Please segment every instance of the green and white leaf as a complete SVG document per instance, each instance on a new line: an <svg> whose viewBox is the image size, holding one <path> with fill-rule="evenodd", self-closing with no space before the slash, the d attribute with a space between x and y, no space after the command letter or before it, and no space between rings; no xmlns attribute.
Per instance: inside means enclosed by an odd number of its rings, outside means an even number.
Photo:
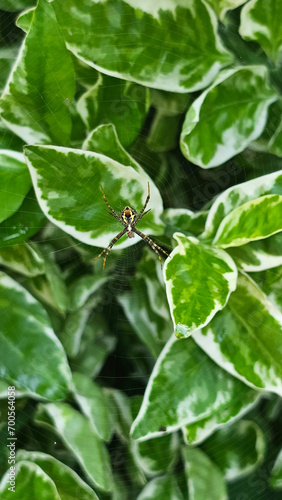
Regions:
<svg viewBox="0 0 282 500"><path fill-rule="evenodd" d="M110 491L112 487L112 481L109 457L107 450L104 444L96 434L87 418L69 405L65 403L51 403L45 405L39 404L37 412L35 416L35 421L40 424L50 427L55 430L81 466L89 481L103 491Z"/></svg>
<svg viewBox="0 0 282 500"><path fill-rule="evenodd" d="M265 66L245 66L238 68L222 71L213 84L196 99L188 110L182 129L180 144L183 155L191 162L204 168L210 168L220 165L243 150L262 133L266 123L268 107L279 98L277 94L270 86L267 79L267 70Z"/></svg>
<svg viewBox="0 0 282 500"><path fill-rule="evenodd" d="M220 224L217 232L213 241L214 245L224 248L231 246L240 246L249 242L262 239L282 231L282 195L266 195L254 200L249 201L235 209L224 218Z"/></svg>
<svg viewBox="0 0 282 500"><path fill-rule="evenodd" d="M239 32L244 39L248 41L256 41L273 61L278 65L281 60L282 52L282 22L281 5L279 0L251 0L245 4L241 12L241 20Z"/></svg>
<svg viewBox="0 0 282 500"><path fill-rule="evenodd" d="M268 152L282 158L282 120L281 116L282 112L282 100L280 99L274 103L270 106L268 114L268 118L266 126L262 134L257 140L250 144L250 148L256 151Z"/></svg>
<svg viewBox="0 0 282 500"><path fill-rule="evenodd" d="M0 264L8 268L25 276L31 277L36 276L40 274L44 274L45 270L45 262L41 255L37 252L35 247L30 243L24 243L22 244L14 245L10 247L0 248Z"/></svg>
<svg viewBox="0 0 282 500"><path fill-rule="evenodd" d="M282 264L280 266L272 270L267 270L266 272L257 274L254 277L254 279L261 289L266 296L269 301L282 313Z"/></svg>
<svg viewBox="0 0 282 500"><path fill-rule="evenodd" d="M238 207L248 202L263 196L276 194L280 195L282 187L282 170L281 170L251 180L231 187L219 195L214 202L209 212L206 222L205 230L201 237L203 239L210 239L214 238L221 222L227 215Z"/></svg>
<svg viewBox="0 0 282 500"><path fill-rule="evenodd" d="M62 500L77 500L78 497L81 500L98 500L97 496L90 486L84 482L78 474L72 469L52 456L38 451L33 451L19 450L16 455L16 460L17 462L21 461L30 462L40 467L55 484L59 495Z"/></svg>
<svg viewBox="0 0 282 500"><path fill-rule="evenodd" d="M132 437L141 441L163 435L163 427L169 433L179 429L188 425L188 438L191 443L199 442L204 439L219 426L238 418L258 400L258 394L220 368L190 339L177 340L173 334L158 359L156 363L147 386L140 411L131 428Z"/></svg>
<svg viewBox="0 0 282 500"><path fill-rule="evenodd" d="M74 397L82 412L89 420L96 434L102 439L106 441L110 440L113 432L115 421L115 414L112 409L110 404L110 400L108 396L101 387L96 384L88 377L82 374L75 372L73 375L73 381L74 387L73 391Z"/></svg>
<svg viewBox="0 0 282 500"><path fill-rule="evenodd" d="M282 243L282 232L280 232L263 240L255 241L239 247L230 247L228 251L238 267L247 272L252 272L261 271L277 267L282 265L282 257L281 253Z"/></svg>
<svg viewBox="0 0 282 500"><path fill-rule="evenodd" d="M140 211L147 196L148 186L150 180L151 198L150 206L152 210L140 223L139 228L152 234L162 234L162 226L160 216L162 209L162 200L159 192L153 183L141 168L135 169L130 166L125 166L106 156L88 151L48 146L27 146L24 150L39 203L44 213L53 223L78 240L91 245L106 247L114 236L124 227L105 212L105 205L100 188L102 184L105 193L114 209L119 211L129 204ZM137 238L126 238L113 247L123 248L138 242ZM70 178L75 189L70 188Z"/></svg>
<svg viewBox="0 0 282 500"><path fill-rule="evenodd" d="M264 434L255 422L246 420L240 420L230 426L220 429L205 441L203 445L203 449L207 454L218 466L224 475L227 481L232 481L250 474L253 470L257 468L264 458L265 450L266 446Z"/></svg>
<svg viewBox="0 0 282 500"><path fill-rule="evenodd" d="M163 500L164 498L174 500L184 500L182 493L178 485L174 476L170 475L166 475L159 477L155 478L148 482L137 498L137 500Z"/></svg>
<svg viewBox="0 0 282 500"><path fill-rule="evenodd" d="M281 449L275 461L273 468L271 472L270 483L273 488L282 489L282 449Z"/></svg>
<svg viewBox="0 0 282 500"><path fill-rule="evenodd" d="M91 295L99 291L104 284L108 281L107 277L96 274L84 274L84 275L76 279L69 287L70 304L69 309L72 311L76 311L84 306Z"/></svg>
<svg viewBox="0 0 282 500"><path fill-rule="evenodd" d="M245 3L245 0L206 0L206 1L214 10L217 14L221 21L224 22L224 17L228 10L232 10L235 9L241 5Z"/></svg>
<svg viewBox="0 0 282 500"><path fill-rule="evenodd" d="M176 92L192 92L204 88L214 79L221 67L232 62L232 57L225 49L217 32L217 19L212 9L200 0L191 0L190 2L170 0L164 5L160 0L154 3L141 0L116 0L114 5L108 0L82 0L78 6L75 0L69 1L67 6L63 0L59 0L53 5L68 48L79 58L91 66L106 74L127 80L137 82L145 86ZM89 24L94 18L100 21L94 24L89 31Z"/></svg>
<svg viewBox="0 0 282 500"><path fill-rule="evenodd" d="M227 490L223 475L219 468L210 459L203 451L198 448L194 448L186 446L183 450L183 456L189 494L189 500L203 500L207 499L212 500L228 500Z"/></svg>
<svg viewBox="0 0 282 500"><path fill-rule="evenodd" d="M31 395L52 400L64 398L68 392L71 379L71 373L63 347L51 328L50 321L43 307L19 284L4 273L0 273L0 295L1 321L0 334L1 340L0 367L0 376L21 390L28 391ZM14 316L11 322L11 311Z"/></svg>
<svg viewBox="0 0 282 500"><path fill-rule="evenodd" d="M29 173L22 154L15 151L4 150L0 150L0 223L15 213L22 203L31 186L31 181Z"/></svg>
<svg viewBox="0 0 282 500"><path fill-rule="evenodd" d="M164 210L162 215L162 219L166 225L165 232L171 237L174 232L191 233L196 236L204 231L206 219L209 211L194 212L188 209L184 208L168 208Z"/></svg>
<svg viewBox="0 0 282 500"><path fill-rule="evenodd" d="M148 440L139 442L131 440L134 457L137 463L144 471L146 475L150 477L164 473L172 469L173 466L179 457L179 441L178 436L176 433L165 435Z"/></svg>
<svg viewBox="0 0 282 500"><path fill-rule="evenodd" d="M238 279L237 289L231 296L227 307L215 317L207 327L194 333L193 338L202 349L222 368L252 387L282 395L282 367L281 363L282 351L282 313L274 307L256 284L246 275L241 275Z"/></svg>
<svg viewBox="0 0 282 500"><path fill-rule="evenodd" d="M124 146L129 146L138 135L143 125L144 120L149 107L149 94L148 89L135 83L122 80L105 75L99 74L98 79L94 86L80 97L77 103L77 109L89 132L102 123L113 123L116 129L119 139Z"/></svg>
<svg viewBox="0 0 282 500"><path fill-rule="evenodd" d="M0 484L0 488L1 500L10 500L12 495L13 500L30 500L35 492L40 499L45 500L61 500L61 496L59 494L54 482L37 464L26 461L19 461L16 466L16 476L15 481L16 485L14 491L9 490L10 485L9 482L9 469L5 475L4 475Z"/></svg>
<svg viewBox="0 0 282 500"><path fill-rule="evenodd" d="M186 236L180 233L175 233L174 237L177 241L178 245L171 254L171 258L165 261L164 274L168 300L175 327L176 335L180 338L189 336L196 330L209 323L217 311L225 307L231 292L236 289L237 269L231 257L222 250L203 245L195 238Z"/></svg>
<svg viewBox="0 0 282 500"><path fill-rule="evenodd" d="M2 118L6 124L14 133L18 135L27 143L48 143L53 142L60 145L65 145L69 144L72 122L66 102L73 99L75 90L74 72L71 57L65 46L53 9L52 4L45 1L40 1L34 12L30 29L22 45L17 59L7 83L0 101L0 109Z"/></svg>

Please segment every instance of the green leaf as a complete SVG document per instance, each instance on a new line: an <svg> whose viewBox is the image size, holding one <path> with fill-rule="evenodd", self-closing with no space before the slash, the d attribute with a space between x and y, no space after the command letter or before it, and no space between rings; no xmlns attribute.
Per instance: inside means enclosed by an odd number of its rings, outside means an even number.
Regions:
<svg viewBox="0 0 282 500"><path fill-rule="evenodd" d="M271 470L270 485L274 488L281 489L282 487L282 449L281 449L275 461L272 471Z"/></svg>
<svg viewBox="0 0 282 500"><path fill-rule="evenodd" d="M205 230L201 237L203 239L210 239L214 238L220 224L226 216L238 207L248 202L263 196L276 194L281 195L282 193L282 170L281 170L251 180L234 186L226 190L217 197L210 210L206 222Z"/></svg>
<svg viewBox="0 0 282 500"><path fill-rule="evenodd" d="M103 491L110 491L112 487L111 469L107 450L103 443L97 436L87 418L69 405L65 403L51 403L44 405L40 404L35 419L37 423L50 427L56 431L74 456L81 466L89 481Z"/></svg>
<svg viewBox="0 0 282 500"><path fill-rule="evenodd" d="M231 246L240 246L249 242L265 238L278 232L282 231L282 195L267 195L253 200L249 201L235 209L224 218L220 225L213 241L214 245L224 248Z"/></svg>
<svg viewBox="0 0 282 500"><path fill-rule="evenodd" d="M226 487L223 476L220 470L209 458L204 452L197 448L185 447L183 451L183 457L185 461L185 469L187 480L189 495L189 500L206 500L207 498L210 500L226 500L228 499Z"/></svg>
<svg viewBox="0 0 282 500"><path fill-rule="evenodd" d="M221 72L216 81L197 98L189 109L184 122L181 135L181 149L184 156L190 161L204 168L210 168L220 165L243 150L262 133L267 119L267 110L271 103L278 99L278 95L269 85L267 81L267 69L263 66L245 66Z"/></svg>
<svg viewBox="0 0 282 500"><path fill-rule="evenodd" d="M262 290L265 294L270 302L282 313L282 264L277 269L269 270L264 273L259 273L259 278L257 277L258 275L254 277L255 281L258 283Z"/></svg>
<svg viewBox="0 0 282 500"><path fill-rule="evenodd" d="M244 39L248 41L250 40L258 42L269 57L278 64L281 58L282 52L282 32L281 5L279 0L251 0L242 8L241 15L240 34Z"/></svg>
<svg viewBox="0 0 282 500"><path fill-rule="evenodd" d="M162 219L166 225L165 232L171 237L174 232L191 233L196 236L204 231L205 224L208 213L207 211L194 212L188 209L182 208L169 208L165 209L162 215Z"/></svg>
<svg viewBox="0 0 282 500"><path fill-rule="evenodd" d="M76 357L72 360L74 368L77 371L91 377L95 377L100 371L108 355L115 348L116 342L116 338L108 333L105 336L105 330L108 328L102 318L96 313L94 319L86 324L80 343L80 348Z"/></svg>
<svg viewBox="0 0 282 500"><path fill-rule="evenodd" d="M173 328L166 297L162 276L160 272L160 267L159 262L148 248L144 249L142 260L138 263L136 275L129 279L130 289L118 295L117 299L133 329L140 338L149 348L152 353L156 358L159 355L162 348L170 336Z"/></svg>
<svg viewBox="0 0 282 500"><path fill-rule="evenodd" d="M107 395L103 390L103 389L96 384L88 377L79 373L74 373L73 375L74 391L73 391L75 399L81 410L89 420L94 430L99 437L105 441L109 441L112 435L115 422L115 415L111 408L109 399Z"/></svg>
<svg viewBox="0 0 282 500"><path fill-rule="evenodd" d="M250 144L250 148L256 151L268 152L278 156L278 157L282 157L282 120L281 116L282 112L282 100L280 99L271 105L269 109L268 118L266 126L261 136L257 140Z"/></svg>
<svg viewBox="0 0 282 500"><path fill-rule="evenodd" d="M249 272L261 271L282 265L282 257L281 253L282 241L282 231L265 239L249 243L239 247L230 247L228 251L238 267L243 270Z"/></svg>
<svg viewBox="0 0 282 500"><path fill-rule="evenodd" d="M87 151L48 146L26 146L25 153L40 206L48 218L56 225L80 241L92 245L106 247L109 243L123 227L115 218L108 215L105 210L106 206L101 193L100 186L102 185L111 205L118 211L129 204L140 211L147 196L149 178L141 168L135 169L130 166L125 166L106 156ZM162 224L160 220L160 215L162 211L162 203L161 196L151 180L150 184L151 194L151 204L152 211L140 222L139 229L155 234L162 234ZM137 238L126 238L113 247L123 248L138 242ZM70 178L75 185L75 193L70 186Z"/></svg>
<svg viewBox="0 0 282 500"><path fill-rule="evenodd" d="M263 460L265 451L265 438L260 428L253 421L241 420L230 426L219 430L205 441L203 448L210 458L216 463L223 473L227 481L232 481L246 475L250 474Z"/></svg>
<svg viewBox="0 0 282 500"><path fill-rule="evenodd" d="M142 128L145 117L149 107L149 95L148 91L145 87L126 81L99 74L98 80L94 86L81 96L77 103L77 109L84 123L89 131L103 123L111 123L115 125L121 143L125 146L130 145L137 136Z"/></svg>
<svg viewBox="0 0 282 500"><path fill-rule="evenodd" d="M114 160L123 165L128 165L132 167L137 171L143 172L140 166L121 144L118 137L114 124L102 124L90 132L83 144L83 149L95 152L106 156Z"/></svg>
<svg viewBox="0 0 282 500"><path fill-rule="evenodd" d="M8 268L25 276L30 276L28 277L36 276L45 272L45 262L41 255L36 251L36 247L32 246L32 244L24 243L20 245L15 245L11 247L7 248L0 248L0 264Z"/></svg>
<svg viewBox="0 0 282 500"><path fill-rule="evenodd" d="M168 299L177 337L189 336L197 329L207 324L218 311L225 307L231 292L235 290L237 277L237 268L229 255L221 250L202 245L197 239L185 236L176 232L174 236L178 244L171 254L171 258L166 260L164 272Z"/></svg>
<svg viewBox="0 0 282 500"><path fill-rule="evenodd" d="M28 193L21 206L17 212L9 218L4 221L0 224L0 248L7 247L16 244L24 242L43 228L46 222L46 218L40 208L34 194L33 190Z"/></svg>
<svg viewBox="0 0 282 500"><path fill-rule="evenodd" d="M62 500L53 481L39 466L34 463L22 461L16 464L16 476L14 489L9 491L10 486L9 479L9 470L2 479L0 486L1 500L10 500L12 498L16 500L29 500L32 498L40 498L40 500Z"/></svg>
<svg viewBox="0 0 282 500"><path fill-rule="evenodd" d="M147 386L140 411L132 426L131 430L133 439L144 440L157 436L162 436L164 427L169 433L184 426L192 427L189 437L190 442L199 442L212 432L215 428L232 420L248 409L250 405L254 404L258 396L256 392L251 390L244 384L230 376L203 353L191 339L177 340L173 335L163 350L156 363Z"/></svg>
<svg viewBox="0 0 282 500"><path fill-rule="evenodd" d="M91 295L99 291L104 284L108 281L108 278L97 274L86 274L76 279L69 287L70 305L69 309L72 311L75 311L83 307Z"/></svg>
<svg viewBox="0 0 282 500"><path fill-rule="evenodd" d="M71 376L65 353L61 344L51 328L48 316L42 306L20 285L2 272L0 276L1 298L0 302L1 312L1 345L0 376L13 383L21 390L27 390L33 395L53 400L64 398L68 392Z"/></svg>
<svg viewBox="0 0 282 500"><path fill-rule="evenodd" d="M147 484L137 498L137 500L163 500L164 498L168 500L184 500L183 496L179 487L178 486L174 476L166 475L166 476L154 478Z"/></svg>
<svg viewBox="0 0 282 500"><path fill-rule="evenodd" d="M195 333L193 337L199 346L217 363L228 372L242 380L250 386L282 395L282 368L281 364L282 350L282 314L274 307L256 284L246 275L241 275L238 279L237 289L231 296L227 307L215 317L211 323L204 329Z"/></svg>
<svg viewBox="0 0 282 500"><path fill-rule="evenodd" d="M144 470L145 474L149 476L158 475L164 473L172 468L178 458L179 441L178 436L176 433L169 434L142 442L132 441L132 445L135 459L139 466Z"/></svg>
<svg viewBox="0 0 282 500"><path fill-rule="evenodd" d="M26 282L26 286L31 293L44 303L47 304L56 309L61 313L65 313L68 307L68 297L67 288L62 276L62 272L55 260L53 254L53 248L49 245L42 244L35 246L37 253L40 254L45 264L45 274L33 277Z"/></svg>
<svg viewBox="0 0 282 500"><path fill-rule="evenodd" d="M52 6L49 2L42 0L38 4L34 12L30 29L23 43L17 60L0 101L0 107L2 118L10 129L28 143L47 143L54 142L61 145L68 145L71 131L71 120L67 104L68 100L73 98L75 90L74 73L70 54L66 48L60 32Z"/></svg>
<svg viewBox="0 0 282 500"><path fill-rule="evenodd" d="M179 4L173 1L165 4L144 2L140 0L132 2L117 0L114 3L110 0L100 1L83 0L78 7L76 0L72 0L67 3L62 0L57 0L54 6L55 11L69 49L78 57L88 64L104 73L152 87L175 92L192 92L203 88L211 82L221 68L232 61L231 55L225 50L217 33L215 13L202 1L193 0ZM99 21L89 30L91 19L98 19Z"/></svg>
<svg viewBox="0 0 282 500"><path fill-rule="evenodd" d="M47 454L35 451L31 451L19 450L16 455L16 460L17 462L21 461L30 462L40 467L55 484L59 495L62 500L77 500L78 497L81 500L98 500L98 498L94 491L87 485L75 471L52 456Z"/></svg>
<svg viewBox="0 0 282 500"><path fill-rule="evenodd" d="M31 179L22 154L14 151L0 150L0 223L15 213L22 203L31 186Z"/></svg>

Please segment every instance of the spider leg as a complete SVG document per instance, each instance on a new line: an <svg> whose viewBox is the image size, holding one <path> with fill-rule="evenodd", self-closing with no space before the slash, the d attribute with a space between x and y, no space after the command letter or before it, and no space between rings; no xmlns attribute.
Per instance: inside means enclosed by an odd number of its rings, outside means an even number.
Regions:
<svg viewBox="0 0 282 500"><path fill-rule="evenodd" d="M150 199L150 186L148 181L148 194L145 203L143 207L137 216L135 220L135 223L139 221L143 216L151 210L152 209L150 209L144 213L145 210L148 203Z"/></svg>
<svg viewBox="0 0 282 500"><path fill-rule="evenodd" d="M103 198L108 207L112 213L115 217L116 218L120 221L120 218L118 213L112 208L107 199L104 193L103 187L101 185L101 190Z"/></svg>
<svg viewBox="0 0 282 500"><path fill-rule="evenodd" d="M162 261L159 251L163 252L167 257L170 257L170 255L162 248L158 245L149 237L140 231L136 228L132 228L132 231L136 233L139 236L146 242L147 242L154 252L157 254L161 264L161 268L162 266Z"/></svg>
<svg viewBox="0 0 282 500"><path fill-rule="evenodd" d="M104 269L106 262L107 257L113 246L127 231L127 230L125 227L116 237L112 239L108 246L104 249L103 250L98 256L93 259L92 258L92 262L96 260L104 254L105 254L105 256L103 262L103 269Z"/></svg>
<svg viewBox="0 0 282 500"><path fill-rule="evenodd" d="M117 215L113 213L112 212L107 210L108 209L104 209L108 214L112 216L118 220L119 220L119 222L123 223L123 222L119 215L117 213Z"/></svg>

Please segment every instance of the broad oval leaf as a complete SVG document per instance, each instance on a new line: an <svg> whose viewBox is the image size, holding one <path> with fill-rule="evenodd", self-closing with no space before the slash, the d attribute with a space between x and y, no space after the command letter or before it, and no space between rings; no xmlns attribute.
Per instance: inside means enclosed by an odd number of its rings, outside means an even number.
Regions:
<svg viewBox="0 0 282 500"><path fill-rule="evenodd" d="M132 426L131 431L133 439L143 440L162 435L165 427L167 432L172 432L184 426L193 426L189 440L194 443L200 441L212 432L217 427L237 418L257 400L257 393L221 369L199 349L192 339L177 340L173 334L158 359L156 363L147 386L140 411Z"/></svg>
<svg viewBox="0 0 282 500"><path fill-rule="evenodd" d="M206 222L205 230L201 237L203 239L210 239L214 238L221 222L228 214L238 207L250 201L266 195L275 194L281 195L282 189L282 170L274 172L231 187L219 195L214 202L209 212Z"/></svg>
<svg viewBox="0 0 282 500"><path fill-rule="evenodd" d="M78 461L89 480L100 489L104 491L110 491L112 487L112 481L110 463L108 453L106 447L93 430L87 418L69 405L65 403L52 403L44 405L40 404L34 420L40 424L50 427L56 431Z"/></svg>
<svg viewBox="0 0 282 500"><path fill-rule="evenodd" d="M183 154L190 161L204 168L210 168L220 165L246 148L248 144L257 138L263 131L267 118L267 110L271 103L278 99L277 93L269 85L267 79L267 70L265 66L247 66L223 71L212 85L199 96L188 110L182 129L180 146Z"/></svg>
<svg viewBox="0 0 282 500"><path fill-rule="evenodd" d="M98 498L94 491L87 485L75 471L52 456L41 452L33 451L19 450L16 455L16 460L17 462L21 461L30 462L41 468L52 480L55 484L61 499L74 500L80 499L83 500L98 500Z"/></svg>
<svg viewBox="0 0 282 500"><path fill-rule="evenodd" d="M206 499L213 500L226 500L228 499L226 486L223 475L219 468L210 459L203 451L198 448L186 447L183 450L184 465L187 478L187 482L189 494L189 500L202 500Z"/></svg>
<svg viewBox="0 0 282 500"><path fill-rule="evenodd" d="M236 289L237 269L231 257L222 250L203 245L196 239L175 232L174 238L178 241L178 245L171 254L171 258L167 259L165 263L164 273L169 303L177 337L189 336L194 331L207 324L218 311L225 307L231 292Z"/></svg>
<svg viewBox="0 0 282 500"><path fill-rule="evenodd" d="M78 6L76 0L72 0L67 3L63 0L56 0L54 7L57 17L68 47L77 57L104 73L124 79L137 82L143 85L175 92L192 92L203 88L211 82L221 68L232 61L232 57L225 49L217 33L217 21L214 12L201 0L180 1L170 0L164 5L161 1L145 3L141 0L117 0L113 3L109 0L82 0ZM91 22L91 30L88 29Z"/></svg>
<svg viewBox="0 0 282 500"><path fill-rule="evenodd" d="M79 99L76 106L79 113L88 130L90 131L100 124L109 122L114 124L121 143L125 146L129 146L137 136L142 128L149 105L149 94L146 88L135 83L129 82L104 75L99 74L99 78L95 85L84 93Z"/></svg>
<svg viewBox="0 0 282 500"><path fill-rule="evenodd" d="M179 441L177 433L167 434L164 431L164 435L156 438L140 442L131 440L131 444L136 462L149 477L167 472L172 469L173 466L179 457Z"/></svg>
<svg viewBox="0 0 282 500"><path fill-rule="evenodd" d="M223 473L227 481L232 481L246 475L250 474L263 460L265 451L265 438L262 431L255 422L244 420L240 420L230 426L220 429L205 441L203 445L203 449L214 462L216 463Z"/></svg>
<svg viewBox="0 0 282 500"><path fill-rule="evenodd" d="M243 245L249 242L266 238L278 232L282 231L282 195L266 195L250 201L236 208L224 218L220 225L213 241L214 245L219 246L223 248Z"/></svg>
<svg viewBox="0 0 282 500"><path fill-rule="evenodd" d="M56 225L80 241L92 245L106 247L109 243L123 227L114 217L110 217L105 211L106 206L100 188L101 184L112 207L119 212L128 204L139 211L144 204L148 189L148 181L150 181L151 198L150 203L152 210L138 225L142 231L146 231L152 234L161 234L163 226L160 220L160 215L162 211L162 201L158 190L139 165L135 167L125 166L106 156L88 151L49 146L26 146L25 153L39 203L46 216ZM138 242L138 238L126 238L126 240L120 240L114 247L123 248ZM70 188L70 178L75 185L75 190Z"/></svg>
<svg viewBox="0 0 282 500"><path fill-rule="evenodd" d="M231 296L227 307L215 317L207 327L194 333L193 338L202 349L220 366L252 387L276 393L282 396L282 367L281 363L282 353L282 313L272 305L256 284L246 275L241 275L238 280L237 289Z"/></svg>
<svg viewBox="0 0 282 500"><path fill-rule="evenodd" d="M11 216L20 206L31 187L31 179L22 154L14 151L0 150L0 223Z"/></svg>
<svg viewBox="0 0 282 500"><path fill-rule="evenodd" d="M88 418L94 430L99 437L105 441L109 441L112 435L115 421L115 415L111 408L109 397L103 390L103 389L96 384L88 377L79 373L73 373L74 397L81 410Z"/></svg>
<svg viewBox="0 0 282 500"><path fill-rule="evenodd" d="M68 392L71 378L71 372L62 345L52 330L48 316L42 306L19 284L4 273L0 273L0 291L1 325L0 329L1 345L0 376L13 383L21 390L28 390L32 395L53 400L64 398Z"/></svg>
<svg viewBox="0 0 282 500"><path fill-rule="evenodd" d="M34 493L42 500L61 500L61 496L59 494L54 482L37 464L26 461L21 461L16 464L16 474L14 490L9 490L11 486L9 482L10 469L3 477L0 486L1 500L10 500L11 496L16 500L29 500L34 497Z"/></svg>
<svg viewBox="0 0 282 500"><path fill-rule="evenodd" d="M239 31L241 36L248 41L250 40L258 42L269 57L278 64L281 58L282 52L282 29L281 6L280 0L251 0L244 6L241 12L241 22Z"/></svg>
<svg viewBox="0 0 282 500"><path fill-rule="evenodd" d="M68 100L73 98L75 90L74 72L70 55L65 46L53 9L52 4L46 1L40 1L34 12L30 29L22 45L15 65L0 100L0 109L2 118L10 129L28 143L47 143L54 142L61 145L68 145L72 126L70 115L67 105Z"/></svg>

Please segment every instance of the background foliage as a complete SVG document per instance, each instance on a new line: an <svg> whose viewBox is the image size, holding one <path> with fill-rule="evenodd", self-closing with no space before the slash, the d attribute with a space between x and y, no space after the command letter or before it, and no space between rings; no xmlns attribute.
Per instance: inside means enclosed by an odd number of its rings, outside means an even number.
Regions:
<svg viewBox="0 0 282 500"><path fill-rule="evenodd" d="M1 498L61 500L123 499L233 500L281 498L282 476L281 446L282 344L282 154L281 95L282 9L280 0L194 0L184 1L104 0L39 0L36 7L31 0L0 0L0 83L2 91L0 102L0 266L0 332ZM172 253L162 270L156 255L137 238L119 240L102 270L102 260L90 262L122 228L106 212L100 186L117 212L128 204L140 211L146 198L148 181L151 189L150 212L137 226ZM16 494L8 491L7 387L13 385L17 388L16 412L17 462Z"/></svg>

